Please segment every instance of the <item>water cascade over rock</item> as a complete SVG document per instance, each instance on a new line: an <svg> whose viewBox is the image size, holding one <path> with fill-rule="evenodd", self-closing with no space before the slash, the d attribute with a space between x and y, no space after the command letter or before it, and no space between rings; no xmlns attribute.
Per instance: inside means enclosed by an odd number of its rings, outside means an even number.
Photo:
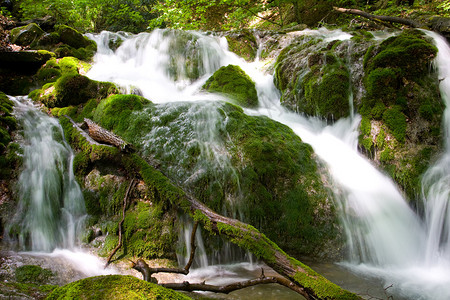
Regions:
<svg viewBox="0 0 450 300"><path fill-rule="evenodd" d="M26 98L11 98L15 103L15 114L23 128L23 170L18 178L19 200L18 210L10 224L9 232L12 238L18 237L19 247L23 249L48 252L53 250L57 247L68 248L74 248L81 229L82 229L85 212L83 197L81 190L74 177L72 168L73 162L73 154L70 146L66 143L62 129L56 119L50 117L41 112Z"/></svg>
<svg viewBox="0 0 450 300"><path fill-rule="evenodd" d="M357 150L361 117L352 111L354 106L360 108L371 98L364 98L371 81L362 82L365 72L389 72L389 65L375 67L375 62L383 64L382 57L360 57L356 70L351 67L354 58L349 51L378 54L385 50L396 53L396 46L409 39L417 45L425 44L424 38L414 33L392 38L381 44L377 38L352 37L339 31L312 31L306 30L291 36L298 41L282 53L279 63L287 68L292 61L283 61L296 46L301 50L311 44L319 44L322 54L303 59L302 63L310 68L298 76L302 81L289 81L278 68L275 81L280 88L284 105L308 114L324 116L327 120L303 116L288 110L280 104L280 95L273 83L273 77L255 69L256 63L248 64L225 49L223 39L197 33L169 31L156 31L135 36L119 36L123 41L116 50L110 48L111 32L91 37L101 46L88 77L98 80L112 81L151 100L156 105L150 104L133 112L132 118L124 119L121 126L112 126L117 133L129 138L146 153L158 159L170 178L186 186L199 187L206 192L204 200L226 200L212 204L214 209L236 216L244 215L264 231L266 220L240 212L243 200L255 196L252 207L257 210L261 208L264 213L284 205L284 212L274 215L279 218L274 224L295 221L282 228L271 227L267 232L307 236L308 230L315 237L318 233L316 224L328 226L326 214L330 212L331 200L323 186L323 178L306 176L309 164L305 161L299 174L295 168L281 174L269 172L269 160L286 158L287 152L277 156L269 143L244 142L249 133L235 136L231 133L241 132L240 124L257 127L253 133L261 140L276 137L261 132L259 125L263 123L274 131L283 132L277 143L290 139L293 132L312 147L320 159L325 163L332 178L324 181L335 186L335 207L340 214L349 254L347 266L357 271L381 277L389 284L394 282L394 288L400 297L419 299L447 299L450 295L448 287L449 241L448 217L443 205L448 199L448 146L440 161L425 174L423 181L423 194L426 201L426 216L424 222L408 204L392 179L378 170ZM229 64L237 65L251 77L257 88L259 107L245 110L222 102L224 96L205 93L200 88L214 71ZM381 119L387 123L387 131L396 129L390 125L389 113L400 111L405 120L415 96L407 95L403 98L403 89L393 103L382 103L382 116L374 116L376 109L362 111L364 124L370 127ZM326 84L328 79L340 81L339 100L345 104L345 111L327 112L328 108L315 105L312 100L338 96L327 95L328 89L320 84ZM437 37L432 37L439 43L437 66L441 78L446 78L445 67L449 62L440 58L448 56L448 46ZM296 214L298 207L309 209L324 209L308 224ZM401 77L400 69L412 66L399 62L394 76L399 76L405 86L424 88L413 83L416 78ZM294 154L296 162L305 152L308 159L313 152L308 146L293 138L294 149L302 148L301 152ZM296 178L293 183L283 180L282 188L270 187L273 176ZM250 194L245 180L258 177L260 184L255 189L260 194ZM265 208L258 200L265 197L280 200L280 205ZM448 96L448 79L441 81L441 95L445 100ZM173 146L180 141L190 155L185 155ZM427 45L426 59L433 57L435 49ZM302 109L295 101L299 94L307 107ZM341 49L345 56L335 56L331 50ZM397 137L393 131L392 135L402 144L405 135ZM362 39L365 45L360 49L354 44ZM422 109L422 118L431 117L427 115L427 106ZM313 186L309 195L301 186ZM307 207L317 195L316 207ZM282 190L288 186L290 195L283 195ZM263 159L252 158L251 153L258 153ZM319 86L315 86L314 78L321 78ZM197 122L185 121L194 115ZM210 184L209 178L213 178L218 185ZM146 135L141 132L145 126L149 131ZM293 64L292 68L301 70L301 66ZM307 231L294 231L301 227ZM317 174L317 164L312 173ZM439 276L431 276L435 271Z"/></svg>

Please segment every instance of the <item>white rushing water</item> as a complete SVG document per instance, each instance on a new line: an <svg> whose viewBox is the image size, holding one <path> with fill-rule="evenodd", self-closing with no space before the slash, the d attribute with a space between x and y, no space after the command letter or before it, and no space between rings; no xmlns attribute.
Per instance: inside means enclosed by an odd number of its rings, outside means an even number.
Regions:
<svg viewBox="0 0 450 300"><path fill-rule="evenodd" d="M256 83L260 107L254 110L245 109L246 114L265 115L289 126L306 142L311 144L318 156L326 163L339 191L336 196L351 255L346 265L354 271L383 278L387 285L393 284L393 290L401 297L412 299L450 299L450 211L447 207L450 193L450 113L448 108L445 112L446 151L439 162L428 171L423 180L423 195L426 202L426 221L421 220L409 206L391 179L379 171L357 151L357 141L360 118L356 115L329 125L317 119L304 117L286 110L279 104L279 94L273 83L273 77L262 73L257 69L258 61L248 64L226 49L226 44L223 39L194 32L181 34L173 31L158 30L151 33L144 33L134 36L120 36L124 41L115 52L109 48L110 32L90 37L99 44L99 51L95 58L95 62L88 76L94 79L112 81L123 86L127 91L137 90L145 97L157 103L205 100L222 100L221 96L206 94L199 91L206 79L221 66L232 64L239 65ZM440 49L436 63L441 79L441 92L448 105L450 93L449 65L450 54L448 46L440 36L430 34ZM327 42L335 39L348 40L351 36L340 31L321 30L299 32L295 35L317 35ZM190 78L187 59L194 61L201 67L198 75ZM183 37L185 42L176 42Z"/></svg>
<svg viewBox="0 0 450 300"><path fill-rule="evenodd" d="M77 276L73 280L91 276L119 273L112 268L105 269L102 261L95 256L78 249L80 234L84 228L84 220L86 215L82 192L74 177L73 168L74 153L65 140L63 130L56 119L50 117L39 110L28 97L9 97L14 103L14 113L21 127L23 137L20 142L23 153L23 167L17 183L19 200L17 212L6 230L9 242L17 242L18 249L30 251L20 253L24 256L33 256L40 257L44 260L52 260L56 263L63 264L67 273L76 272Z"/></svg>
<svg viewBox="0 0 450 300"><path fill-rule="evenodd" d="M69 145L65 142L63 131L56 119L49 117L37 109L27 97L10 97L15 104L14 113L23 130L23 141L21 145L23 152L23 169L20 174L18 182L19 196L19 203L18 210L12 223L10 232L14 232L17 226L19 234L18 239L20 248L36 251L51 251L58 247L71 248L75 246L77 235L83 225L85 213L84 202L81 190L74 177L72 168L74 155Z"/></svg>

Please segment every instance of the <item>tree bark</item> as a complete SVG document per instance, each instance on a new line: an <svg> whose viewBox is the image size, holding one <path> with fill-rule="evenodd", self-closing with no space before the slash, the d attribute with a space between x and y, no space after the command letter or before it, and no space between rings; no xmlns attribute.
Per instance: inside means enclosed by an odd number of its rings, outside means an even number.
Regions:
<svg viewBox="0 0 450 300"><path fill-rule="evenodd" d="M333 8L336 12L348 14L358 15L374 21L382 22L395 23L406 25L413 28L419 28L424 26L423 24L414 20L405 18L388 16L376 15L371 14L357 9L349 9L345 8L333 7Z"/></svg>
<svg viewBox="0 0 450 300"><path fill-rule="evenodd" d="M161 198L178 206L191 215L195 221L199 221L210 234L222 236L244 249L248 250L289 281L292 281L297 287L297 292L301 294L307 299L361 299L360 297L339 287L297 260L288 255L273 242L252 226L237 220L220 215L215 212L202 203L191 196L175 185L164 175L149 164L136 154L133 154L129 157L132 161L127 163L140 174L147 185L155 188Z"/></svg>
<svg viewBox="0 0 450 300"><path fill-rule="evenodd" d="M132 146L113 133L105 129L98 125L90 119L85 118L82 127L85 125L87 126L89 132L89 136L93 138L95 141L112 145L118 148L124 152L130 152L134 150Z"/></svg>

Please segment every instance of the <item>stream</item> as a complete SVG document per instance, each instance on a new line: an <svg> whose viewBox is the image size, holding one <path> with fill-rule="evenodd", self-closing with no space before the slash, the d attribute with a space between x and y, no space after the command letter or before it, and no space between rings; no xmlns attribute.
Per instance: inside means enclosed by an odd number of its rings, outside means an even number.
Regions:
<svg viewBox="0 0 450 300"><path fill-rule="evenodd" d="M288 126L305 142L310 144L319 157L327 166L336 186L336 202L348 244L349 254L345 261L333 264L304 261L314 269L339 285L368 299L372 297L385 298L392 294L397 299L450 299L450 211L447 206L450 195L450 109L445 110L445 151L437 162L426 173L422 182L422 197L425 204L425 219L420 218L410 207L393 181L377 169L357 151L359 116L352 111L349 117L340 120L331 125L324 121L290 112L280 105L280 95L273 83L273 76L265 73L258 58L250 64L228 51L226 39L197 32L189 32L195 39L180 52L172 46L181 37L175 31L155 30L151 33L131 34L106 32L88 36L97 42L98 50L92 68L86 75L94 80L111 81L121 86L126 92L140 94L152 101L168 108L175 102L190 102L194 106L201 101L210 101L209 105L199 104L195 111L207 117L195 126L207 147L206 152L215 158L213 169L221 170L230 164L221 144L216 141L216 133L209 125L208 120L214 120L214 101L227 100L223 96L200 92L200 88L217 69L228 64L238 65L255 81L259 100L259 108L243 110L250 115L264 115ZM64 140L62 130L55 120L38 111L26 98L12 98L16 105L16 115L24 124L24 170L19 179L20 207L7 232L14 232L14 226L20 234L10 238L16 241L18 247L32 252L23 253L23 257L44 257L51 260L62 258L68 261L73 279L95 275L121 273L121 269L102 270L102 263L79 249L78 233L83 225L85 211L81 190L74 179L72 167L73 153ZM206 280L211 284L223 284L238 280L246 280L259 275L262 266L247 257L240 262L213 264L206 257L187 279L194 281ZM273 285L263 285L234 292L229 295L207 295L219 299L303 299L286 288ZM435 65L439 72L441 94L448 108L450 99L450 48L441 36L426 32L434 41L439 50ZM321 30L304 30L296 34L321 36L323 43L334 40L348 41L352 36L339 30L333 31ZM198 80L189 80L190 70L185 68L186 52L200 61ZM111 41L122 41L117 49L110 49ZM233 217L240 216L237 209ZM202 166L192 172L201 171ZM202 244L200 235L197 243ZM173 174L180 174L174 168Z"/></svg>
<svg viewBox="0 0 450 300"><path fill-rule="evenodd" d="M273 83L273 77L260 71L258 58L254 63L247 63L227 50L226 39L193 32L198 38L196 45L200 50L195 52L203 66L200 78L192 83L184 76L187 70L179 70L175 79L168 70L174 58L177 67L183 66L183 57L174 57L171 40L178 38L173 32L156 30L151 33L143 33L133 36L105 33L90 37L101 45L93 66L88 75L91 79L111 81L137 91L155 103L168 103L176 101L188 101L213 100L221 97L198 91L204 82L218 67L230 64L238 65L255 81L260 105L257 109L245 109L246 114L265 115L290 127L306 142L311 144L317 154L327 165L331 174L341 193L336 193L349 248L349 257L341 266L359 275L380 282L382 287L393 286L389 289L397 298L416 299L450 299L450 242L449 211L447 207L450 191L449 159L450 155L449 138L449 109L445 111L446 151L438 162L428 171L423 180L423 198L426 205L426 217L424 221L411 209L392 180L378 170L356 150L360 117L352 112L349 118L340 120L332 125L314 118L308 118L288 111L280 105L279 94ZM435 65L443 79L440 85L442 97L448 103L450 93L448 70L450 56L449 48L443 38L432 33L427 33L434 41L439 50ZM308 30L296 33L321 36L324 42L335 40L349 40L352 36L339 30L329 31L321 29L316 31ZM124 43L116 50L112 50L107 46L110 38L122 39Z"/></svg>

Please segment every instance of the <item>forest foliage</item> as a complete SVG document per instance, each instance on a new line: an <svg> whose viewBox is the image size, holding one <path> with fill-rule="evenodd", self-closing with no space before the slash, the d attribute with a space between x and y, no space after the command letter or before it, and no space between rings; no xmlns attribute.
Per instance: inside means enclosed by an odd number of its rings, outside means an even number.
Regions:
<svg viewBox="0 0 450 300"><path fill-rule="evenodd" d="M313 27L328 24L340 25L338 21L345 22L342 16L338 16L331 11L333 6L361 9L367 11L386 15L407 16L413 13L422 13L450 16L450 0L297 0L196 0L112 0L108 1L98 0L5 0L0 1L1 13L19 20L26 20L36 18L41 18L48 15L55 17L57 24L64 24L76 28L81 31L99 32L103 30L137 32L167 27L173 28L199 30L225 30L247 28L277 29L303 23Z"/></svg>

